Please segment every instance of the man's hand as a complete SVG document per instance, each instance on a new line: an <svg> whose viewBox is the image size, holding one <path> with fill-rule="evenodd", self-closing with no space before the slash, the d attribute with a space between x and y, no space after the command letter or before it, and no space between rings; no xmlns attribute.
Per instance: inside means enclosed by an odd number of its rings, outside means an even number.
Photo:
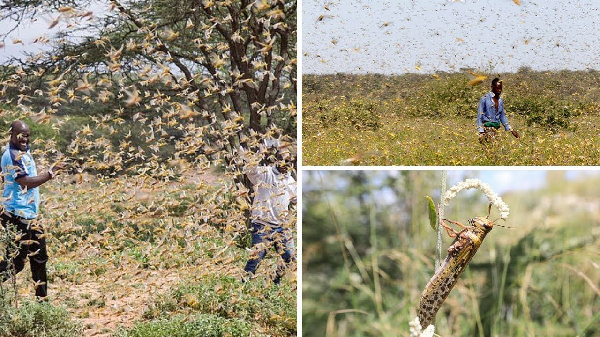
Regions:
<svg viewBox="0 0 600 337"><path fill-rule="evenodd" d="M57 172L66 169L67 165L65 162L60 162L60 161L51 165L51 169L55 172Z"/></svg>
<svg viewBox="0 0 600 337"><path fill-rule="evenodd" d="M54 178L55 175L61 171L66 169L67 168L67 164L65 162L61 161L57 161L50 166L49 173L51 178Z"/></svg>
<svg viewBox="0 0 600 337"><path fill-rule="evenodd" d="M515 138L520 138L519 133L516 131L515 130L511 130L511 132Z"/></svg>
<svg viewBox="0 0 600 337"><path fill-rule="evenodd" d="M479 132L479 142L482 144L484 144L485 140L485 132Z"/></svg>

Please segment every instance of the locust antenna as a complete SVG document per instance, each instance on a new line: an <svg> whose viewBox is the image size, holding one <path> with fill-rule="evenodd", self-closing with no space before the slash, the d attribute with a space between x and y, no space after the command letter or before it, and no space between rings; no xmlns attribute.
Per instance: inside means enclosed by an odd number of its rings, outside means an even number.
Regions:
<svg viewBox="0 0 600 337"><path fill-rule="evenodd" d="M516 227L507 226L496 224L494 225L497 226L503 227L509 229L516 229ZM494 222L498 220L500 219L500 218L498 219L497 218Z"/></svg>

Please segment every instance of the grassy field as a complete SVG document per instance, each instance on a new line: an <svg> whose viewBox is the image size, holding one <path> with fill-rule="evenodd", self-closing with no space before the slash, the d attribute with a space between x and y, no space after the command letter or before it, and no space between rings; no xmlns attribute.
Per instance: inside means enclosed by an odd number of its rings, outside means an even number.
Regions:
<svg viewBox="0 0 600 337"><path fill-rule="evenodd" d="M425 196L429 195L439 201L440 171L406 171L391 174L385 171L308 171L303 178L303 293L302 320L304 336L409 336L409 322L415 318L421 292L434 272L436 234L429 225ZM596 336L600 331L600 269L599 192L595 187L600 181L598 172L589 173L576 180L567 180L562 171L547 171L545 186L536 190L506 193L502 197L511 209L507 222L499 221L495 224L512 226L516 229L496 227L489 233L479 250L437 314L435 325L438 336ZM470 218L487 215L487 203L480 192L460 193L445 210L445 217L465 223ZM443 232L442 259L452 240ZM492 209L491 219L499 218L497 209ZM470 178L477 177L478 173L474 171L464 174Z"/></svg>
<svg viewBox="0 0 600 337"><path fill-rule="evenodd" d="M597 86L600 75L596 71L576 72L533 72L523 68L519 73L503 74L505 106L510 123L521 135L520 140L501 130L498 142L484 146L479 144L475 120L479 98L487 92L494 74L487 74L487 78L479 83L473 83L466 74L415 75L411 74L394 76L372 75L304 75L303 80L302 129L303 165L533 165L600 165L600 139L597 135L597 126L600 121L600 108L595 99L600 90Z"/></svg>
<svg viewBox="0 0 600 337"><path fill-rule="evenodd" d="M195 169L182 161L171 169L186 180L157 180L147 175L104 178L85 174L62 176L42 188L43 204L43 222L51 236L48 240L49 254L49 303L33 304L33 288L28 268L1 286L0 329L1 336L231 336L292 336L296 334L296 288L295 265L291 265L281 286L274 286L270 281L279 261L271 252L261 265L256 278L247 283L241 283L244 264L251 252L241 210L245 206L228 177L217 171Z"/></svg>

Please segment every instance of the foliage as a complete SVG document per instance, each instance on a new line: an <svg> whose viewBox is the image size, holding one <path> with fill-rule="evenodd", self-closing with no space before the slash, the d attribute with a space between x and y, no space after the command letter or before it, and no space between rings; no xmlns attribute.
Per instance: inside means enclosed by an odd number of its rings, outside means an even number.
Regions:
<svg viewBox="0 0 600 337"><path fill-rule="evenodd" d="M231 328L246 332L233 333L234 336L245 336L250 331L256 331L258 326L268 326L271 334L285 336L294 334L296 330L295 307L295 301L290 302L286 297L294 295L294 291L287 286L264 288L266 285L261 282L252 282L245 284L243 288L239 287L240 280L229 277L220 277L211 275L201 279L193 284L183 284L173 289L171 293L162 295L146 310L143 317L151 322L179 312L196 312L203 316L206 321L221 322L224 329Z"/></svg>
<svg viewBox="0 0 600 337"><path fill-rule="evenodd" d="M428 81L419 95L411 99L411 103L417 108L414 114L418 116L430 116L440 118L444 118L463 117L468 118L472 116L473 112L473 106L477 104L482 94L481 88L469 85L467 78L463 76L454 76L448 75L437 81Z"/></svg>
<svg viewBox="0 0 600 337"><path fill-rule="evenodd" d="M244 264L250 253L247 247L238 247L238 240L246 231L244 216L236 205L240 197L231 192L233 183L215 171L210 173L181 163L175 174L186 179L181 181L162 181L143 175L120 176L112 178L85 174L59 177L41 188L45 201L42 207L42 223L48 231L50 301L65 307L71 320L83 325L84 334L120 332L137 334L185 331L201 325L212 326L215 333L245 335L244 330L272 336L287 336L296 332L296 317L295 264L291 264L281 285L273 286L270 281L278 264L283 262L276 254L270 253L262 263L255 278L248 283L242 283ZM7 308L31 296L30 275L26 269L1 287Z"/></svg>
<svg viewBox="0 0 600 337"><path fill-rule="evenodd" d="M244 167L262 162L267 152L265 140L277 140L294 155L296 131L296 1L165 1L161 0L92 2L84 0L18 1L1 3L2 23L10 28L0 33L3 38L30 19L39 23L52 18L38 38L21 43L41 52L4 60L0 66L0 129L18 118L27 121L34 140L30 147L40 173L59 160L69 167L58 178L42 185L41 222L48 230L50 301L64 304L72 318L83 324L84 334L102 334L130 328L137 321L141 333L174 329L179 331L210 323L218 335L249 330L271 336L288 335L295 332L295 281L293 263L280 291L266 289L280 257L271 255L261 265L255 280L261 287L239 283L249 253L241 239L248 236L246 223L253 195L252 186L244 178ZM190 306L177 307L174 320L151 321L141 317L142 309L158 296L175 292L180 281L190 286L189 295L198 296L194 291L211 292L197 284L211 274L227 279L228 291L241 292L247 304L234 304L245 311L265 315L259 319L253 316L223 317L216 301L203 303L203 313ZM13 305L21 303L21 293L29 294L27 270L11 279L16 288L5 291ZM232 299L220 293L219 300ZM263 292L274 295L265 299Z"/></svg>
<svg viewBox="0 0 600 337"><path fill-rule="evenodd" d="M17 27L23 21L45 15L57 17L48 28L61 27L57 34L38 39L48 46L44 51L26 58L13 58L5 61L0 72L2 84L1 99L13 110L12 115L30 118L38 124L49 124L60 132L56 150L77 164L73 169L106 174L145 171L142 164L186 157L196 161L221 161L240 179L239 161L235 157L239 146L254 146L264 138L277 138L286 134L294 138L296 133L296 49L296 1L273 0L260 2L235 1L171 3L160 0L118 2L114 0L97 15L87 9L88 1L57 1L46 3L31 1L10 1L4 5L10 14L0 18L5 24Z"/></svg>
<svg viewBox="0 0 600 337"><path fill-rule="evenodd" d="M562 129L577 129L571 123L572 119L581 115L584 111L591 110L590 104L581 102L573 103L558 102L550 98L535 97L524 100L516 100L506 107L517 112L525 117L526 124L529 126L544 126L549 129L554 131L558 131Z"/></svg>
<svg viewBox="0 0 600 337"><path fill-rule="evenodd" d="M311 336L408 336L409 323L415 316L421 292L434 271L435 234L429 229L428 208L424 195L432 195L434 200L439 200L439 172L425 171L368 171L362 178L365 182L360 190L353 184L357 171L308 171L303 180L303 335ZM596 286L600 281L600 274L594 261L600 240L600 232L589 229L600 220L592 210L598 206L598 191L588 187L598 182L598 174L587 174L576 180L566 180L564 171L548 171L546 185L538 190L508 193L502 197L511 208L508 225L517 229L495 227L486 239L439 312L436 319L436 333L443 336L528 336L532 335L565 336L590 336L598 333L600 294ZM487 213L487 201L481 194L458 194L446 211L446 218L462 221ZM448 247L452 239L445 235L443 247ZM370 214L367 222L363 223L359 214ZM478 172L466 172L467 177L476 177ZM491 218L498 217L493 209Z"/></svg>
<svg viewBox="0 0 600 337"><path fill-rule="evenodd" d="M320 121L323 128L339 127L345 125L350 125L359 131L362 130L376 130L381 126L379 113L375 111L375 106L372 102L366 104L359 101L351 101L349 102L344 102L331 108L320 106L317 108L322 112L319 116Z"/></svg>
<svg viewBox="0 0 600 337"><path fill-rule="evenodd" d="M252 330L251 324L247 322L235 320L231 321L216 315L199 315L191 320L189 318L175 317L144 323L138 323L135 328L128 331L124 330L117 332L115 336L120 337L155 337L170 336L174 337L203 336L209 337L232 336L249 336Z"/></svg>
<svg viewBox="0 0 600 337"><path fill-rule="evenodd" d="M82 330L81 325L71 319L66 309L61 307L56 307L47 303L25 302L19 308L9 307L2 310L3 315L0 321L0 336L13 336L32 337L36 336L55 337L67 337L71 336L76 337L81 336Z"/></svg>

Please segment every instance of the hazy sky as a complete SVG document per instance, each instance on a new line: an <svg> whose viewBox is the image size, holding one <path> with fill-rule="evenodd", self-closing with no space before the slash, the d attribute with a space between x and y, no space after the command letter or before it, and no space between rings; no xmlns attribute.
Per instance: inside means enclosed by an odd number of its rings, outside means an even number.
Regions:
<svg viewBox="0 0 600 337"><path fill-rule="evenodd" d="M600 69L600 0L520 0L520 6L512 0L406 0L382 1L340 0L336 1L318 0L302 0L302 73L375 73L394 74L412 72L458 71L464 67L489 72L507 72L516 71L522 66L528 66L535 70L548 70L569 69L573 70Z"/></svg>
<svg viewBox="0 0 600 337"><path fill-rule="evenodd" d="M107 1L91 1L90 6L85 8L79 8L72 13L61 13L55 10L39 11L34 21L26 20L12 32L4 40L0 40L3 46L0 49L0 64L12 57L21 57L25 51L34 54L44 50L49 50L49 45L38 41L45 39L52 40L60 32L73 26L85 25L100 16L104 15L107 11L108 6ZM0 32L4 33L15 26L12 22L5 20L0 23ZM75 14L88 12L87 11L93 12L93 15L82 18L77 17ZM51 24L56 20L56 25Z"/></svg>
<svg viewBox="0 0 600 337"><path fill-rule="evenodd" d="M479 171L479 178L484 182L489 184L496 193L501 194L510 191L517 191L537 189L542 187L547 183L546 178L547 170L535 170L531 169L519 170L508 170L502 169L500 170L483 170ZM448 188L465 179L465 171L459 170L448 170ZM567 171L567 177L574 178L585 172L585 171ZM598 174L598 171L587 171L590 174Z"/></svg>

